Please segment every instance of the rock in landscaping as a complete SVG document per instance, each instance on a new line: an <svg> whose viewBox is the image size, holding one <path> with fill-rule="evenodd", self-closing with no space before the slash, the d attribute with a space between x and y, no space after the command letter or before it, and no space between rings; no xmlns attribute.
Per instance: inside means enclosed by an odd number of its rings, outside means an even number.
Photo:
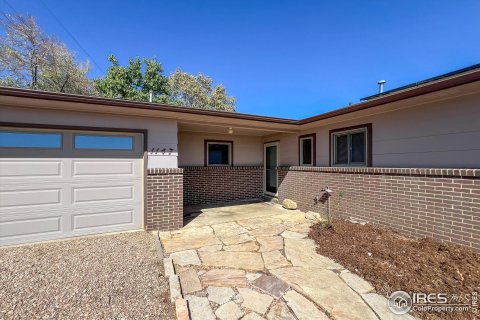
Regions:
<svg viewBox="0 0 480 320"><path fill-rule="evenodd" d="M259 247L258 246L254 241L250 241L245 243L233 245L225 246L224 245L223 250L227 251L246 252L252 252L257 251Z"/></svg>
<svg viewBox="0 0 480 320"><path fill-rule="evenodd" d="M276 250L282 250L283 248L283 237L279 236L258 236L256 239L260 246L259 252L266 252Z"/></svg>
<svg viewBox="0 0 480 320"><path fill-rule="evenodd" d="M186 300L188 301L188 305L190 310L191 318L193 320L217 320L210 306L209 301L207 298L188 295L190 296L186 296Z"/></svg>
<svg viewBox="0 0 480 320"><path fill-rule="evenodd" d="M263 275L255 280L252 284L253 287L259 289L259 290L272 296L277 299L281 298L284 293L289 289L289 285L283 281L273 276L267 275Z"/></svg>
<svg viewBox="0 0 480 320"><path fill-rule="evenodd" d="M309 211L305 214L305 218L314 222L323 221L327 221L322 215L322 214L316 212L310 211Z"/></svg>
<svg viewBox="0 0 480 320"><path fill-rule="evenodd" d="M223 245L221 244L217 245L213 245L202 247L197 249L198 252L214 252L222 250Z"/></svg>
<svg viewBox="0 0 480 320"><path fill-rule="evenodd" d="M177 320L190 320L189 311L187 305L187 301L184 299L177 299L176 301L175 299L175 304L176 314Z"/></svg>
<svg viewBox="0 0 480 320"><path fill-rule="evenodd" d="M232 288L226 287L220 287L210 286L207 288L208 298L209 300L220 305L221 305L231 300L235 297L235 293Z"/></svg>
<svg viewBox="0 0 480 320"><path fill-rule="evenodd" d="M291 308L295 315L299 320L328 320L328 317L321 311L310 301L298 293L293 290L291 290L285 294L284 298L287 302L288 306Z"/></svg>
<svg viewBox="0 0 480 320"><path fill-rule="evenodd" d="M201 263L198 256L196 251L194 250L184 250L186 251L181 251L169 254L175 264L182 266L193 265L201 265Z"/></svg>
<svg viewBox="0 0 480 320"><path fill-rule="evenodd" d="M361 293L366 293L371 291L374 289L372 285L368 282L359 276L348 271L344 271L340 273L340 277L354 290L358 293L363 294Z"/></svg>
<svg viewBox="0 0 480 320"><path fill-rule="evenodd" d="M212 269L201 275L201 281L204 286L232 287L246 287L246 278L244 270L228 269Z"/></svg>
<svg viewBox="0 0 480 320"><path fill-rule="evenodd" d="M280 235L284 238L293 239L302 239L307 237L307 235L305 234L300 233L286 230Z"/></svg>
<svg viewBox="0 0 480 320"><path fill-rule="evenodd" d="M180 282L183 295L188 294L198 291L202 290L203 288L198 277L196 270L190 268L186 270L179 273Z"/></svg>
<svg viewBox="0 0 480 320"><path fill-rule="evenodd" d="M180 298L182 298L182 296L179 279L178 275L174 275L176 274L169 276L170 299L172 303L176 300Z"/></svg>
<svg viewBox="0 0 480 320"><path fill-rule="evenodd" d="M170 258L165 258L163 259L164 269L164 274L167 278L172 275L176 273L175 272L173 264L173 260Z"/></svg>
<svg viewBox="0 0 480 320"><path fill-rule="evenodd" d="M282 203L283 208L291 210L293 210L297 209L297 203L292 200L288 199L284 199Z"/></svg>
<svg viewBox="0 0 480 320"><path fill-rule="evenodd" d="M240 309L236 303L232 301L226 303L221 306L216 310L215 315L221 320L237 320L241 318L244 314Z"/></svg>
<svg viewBox="0 0 480 320"><path fill-rule="evenodd" d="M262 271L264 267L263 261L260 253L252 252L232 252L220 251L218 252L200 252L200 255L203 262L203 265L208 266L220 267L233 268L238 268L246 270L258 271Z"/></svg>
<svg viewBox="0 0 480 320"><path fill-rule="evenodd" d="M373 310L379 315L380 319L385 320L416 320L416 318L408 314L400 315L396 315L392 313L388 307L388 303L387 298L375 293L361 294L362 297Z"/></svg>
<svg viewBox="0 0 480 320"><path fill-rule="evenodd" d="M273 300L273 298L268 295L257 292L247 288L239 288L238 291L242 296L244 300L241 306L263 315L268 309Z"/></svg>
<svg viewBox="0 0 480 320"><path fill-rule="evenodd" d="M296 319L291 313L287 306L284 302L280 300L273 306L267 314L267 316L266 316L268 320L296 320Z"/></svg>
<svg viewBox="0 0 480 320"><path fill-rule="evenodd" d="M291 266L290 262L282 255L280 251L276 250L275 251L263 252L262 255L264 261L265 267L265 268L270 269L280 268L284 267Z"/></svg>

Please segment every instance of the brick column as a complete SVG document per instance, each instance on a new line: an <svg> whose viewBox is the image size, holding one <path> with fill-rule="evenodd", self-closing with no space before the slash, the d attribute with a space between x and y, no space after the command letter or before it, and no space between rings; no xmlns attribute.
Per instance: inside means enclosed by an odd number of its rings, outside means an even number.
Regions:
<svg viewBox="0 0 480 320"><path fill-rule="evenodd" d="M173 230L183 227L183 169L177 168L153 168L147 170L146 205L145 230Z"/></svg>

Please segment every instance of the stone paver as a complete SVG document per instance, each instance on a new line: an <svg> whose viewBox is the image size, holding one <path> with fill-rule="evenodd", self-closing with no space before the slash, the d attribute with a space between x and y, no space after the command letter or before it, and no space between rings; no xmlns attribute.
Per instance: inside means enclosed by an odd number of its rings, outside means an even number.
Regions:
<svg viewBox="0 0 480 320"><path fill-rule="evenodd" d="M263 315L268 309L273 300L273 298L268 295L257 292L248 288L239 288L238 291L242 296L244 300L242 304L242 307L249 309Z"/></svg>
<svg viewBox="0 0 480 320"><path fill-rule="evenodd" d="M170 299L172 303L176 300L180 298L182 298L182 296L179 278L178 275L171 275L169 278L169 279Z"/></svg>
<svg viewBox="0 0 480 320"><path fill-rule="evenodd" d="M205 286L233 287L246 287L246 276L244 270L232 269L212 269L200 276L202 284Z"/></svg>
<svg viewBox="0 0 480 320"><path fill-rule="evenodd" d="M187 250L183 251L180 251L170 254L170 258L172 259L174 263L181 266L194 265L200 265L201 263L196 251L197 250Z"/></svg>
<svg viewBox="0 0 480 320"><path fill-rule="evenodd" d="M174 252L181 251L203 247L213 245L223 244L213 233L209 235L198 235L184 236L176 238L166 239L161 239L162 244L166 254ZM190 229L196 229L195 227Z"/></svg>
<svg viewBox="0 0 480 320"><path fill-rule="evenodd" d="M374 293L361 294L362 297L367 303L377 314L381 320L415 320L416 318L408 314L401 315L397 315L391 312L388 306L387 298L378 294Z"/></svg>
<svg viewBox="0 0 480 320"><path fill-rule="evenodd" d="M198 297L191 295L189 295L184 298L188 301L188 304L192 320L217 320L213 312L208 299L204 297Z"/></svg>
<svg viewBox="0 0 480 320"><path fill-rule="evenodd" d="M305 267L324 268L328 268L343 269L343 267L332 260L326 257L320 255L316 253L315 242L311 239L289 239L287 238L284 240L285 244L285 254L287 259L291 262L293 266Z"/></svg>
<svg viewBox="0 0 480 320"><path fill-rule="evenodd" d="M244 320L264 320L266 319L254 312L251 312L247 314L241 319Z"/></svg>
<svg viewBox="0 0 480 320"><path fill-rule="evenodd" d="M180 281L182 292L185 296L185 294L189 294L203 289L202 285L198 277L196 270L190 268L183 271L178 274Z"/></svg>
<svg viewBox="0 0 480 320"><path fill-rule="evenodd" d="M276 250L275 251L263 252L262 255L264 261L265 267L265 268L269 269L273 269L291 266L291 263L282 255L280 251Z"/></svg>
<svg viewBox="0 0 480 320"><path fill-rule="evenodd" d="M281 224L276 224L278 225L274 225L263 228L260 228L249 231L251 235L256 237L259 236L273 236L278 235L285 231L287 227L285 225Z"/></svg>
<svg viewBox="0 0 480 320"><path fill-rule="evenodd" d="M262 229L269 227L273 225L281 224L282 220L278 218L274 217L270 216L272 217L265 217L252 219L240 220L236 222L249 230Z"/></svg>
<svg viewBox="0 0 480 320"><path fill-rule="evenodd" d="M348 285L359 294L371 292L374 289L372 285L368 282L362 278L355 274L348 271L341 271L340 276L347 284Z"/></svg>
<svg viewBox="0 0 480 320"><path fill-rule="evenodd" d="M165 258L163 259L164 269L164 274L167 278L172 275L176 273L175 272L173 264L173 260L170 258Z"/></svg>
<svg viewBox="0 0 480 320"><path fill-rule="evenodd" d="M302 233L295 232L287 230L286 230L280 235L284 238L293 239L302 239L307 237L307 235Z"/></svg>
<svg viewBox="0 0 480 320"><path fill-rule="evenodd" d="M280 301L278 301L275 305L271 307L271 308L267 314L266 318L269 320L296 320L296 319L292 314L285 303L286 302Z"/></svg>
<svg viewBox="0 0 480 320"><path fill-rule="evenodd" d="M288 305L292 310L297 318L300 320L328 320L328 317L320 310L310 301L298 293L290 289L284 296L285 301L286 300Z"/></svg>
<svg viewBox="0 0 480 320"><path fill-rule="evenodd" d="M190 320L190 318L188 309L187 305L187 301L184 299L178 298L180 299L175 300L175 304L176 314L177 320Z"/></svg>
<svg viewBox="0 0 480 320"><path fill-rule="evenodd" d="M236 303L232 301L231 301L222 305L216 310L215 315L221 320L237 320L241 318L244 314Z"/></svg>
<svg viewBox="0 0 480 320"><path fill-rule="evenodd" d="M220 238L225 237L227 237L237 235L248 232L248 230L238 224L234 222L228 222L230 223L225 223L213 225L211 226L213 229L216 236Z"/></svg>
<svg viewBox="0 0 480 320"><path fill-rule="evenodd" d="M233 235L234 236L221 237L220 239L223 243L224 245L229 246L229 245L242 244L248 242L254 241L256 239L255 238L247 233L241 233L243 234Z"/></svg>
<svg viewBox="0 0 480 320"><path fill-rule="evenodd" d="M283 281L273 276L269 275L263 275L255 280L252 284L253 287L257 289L272 296L277 299L281 298L284 293L289 289L289 285Z"/></svg>
<svg viewBox="0 0 480 320"><path fill-rule="evenodd" d="M279 236L259 236L255 238L257 239L257 241L260 245L260 249L257 251L262 252L266 252L276 250L282 250L283 248L283 237Z"/></svg>
<svg viewBox="0 0 480 320"><path fill-rule="evenodd" d="M227 251L246 252L253 252L258 250L259 246L254 241L250 241L240 244L238 244L226 246L223 247L223 250Z"/></svg>
<svg viewBox="0 0 480 320"><path fill-rule="evenodd" d="M219 251L217 252L200 252L200 257L202 261L205 266L221 267L230 268L237 268L245 270L260 271L264 269L263 261L260 253L252 252L233 252Z"/></svg>
<svg viewBox="0 0 480 320"><path fill-rule="evenodd" d="M213 245L202 247L197 249L198 252L214 252L222 250L223 245L221 244L217 244L219 245Z"/></svg>
<svg viewBox="0 0 480 320"><path fill-rule="evenodd" d="M233 299L236 295L233 289L229 287L220 287L210 286L207 288L208 298L209 300L220 305L221 305Z"/></svg>
<svg viewBox="0 0 480 320"><path fill-rule="evenodd" d="M295 232L300 233L308 234L312 225L311 223L301 223L299 224L294 224L291 226L289 226L288 230L291 231Z"/></svg>
<svg viewBox="0 0 480 320"><path fill-rule="evenodd" d="M353 291L350 287L331 271L323 269L306 267L291 267L271 270L272 274L289 284L293 288L307 296L336 318L340 319L345 318L353 320L374 320L376 317L372 310L368 307L359 295Z"/></svg>
<svg viewBox="0 0 480 320"><path fill-rule="evenodd" d="M252 282L254 281L263 275L263 273L255 273L247 272L246 277L248 282Z"/></svg>

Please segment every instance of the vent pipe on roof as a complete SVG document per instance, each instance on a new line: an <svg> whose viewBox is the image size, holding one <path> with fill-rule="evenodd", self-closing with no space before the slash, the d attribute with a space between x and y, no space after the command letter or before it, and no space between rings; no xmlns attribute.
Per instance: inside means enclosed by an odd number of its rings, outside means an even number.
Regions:
<svg viewBox="0 0 480 320"><path fill-rule="evenodd" d="M384 92L384 85L386 82L385 80L381 80L379 81L378 82L379 88L379 92L380 94Z"/></svg>

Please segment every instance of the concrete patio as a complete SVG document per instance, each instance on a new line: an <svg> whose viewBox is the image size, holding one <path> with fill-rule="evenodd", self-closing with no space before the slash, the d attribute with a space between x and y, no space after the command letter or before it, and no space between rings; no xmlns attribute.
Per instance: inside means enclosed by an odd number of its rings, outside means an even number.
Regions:
<svg viewBox="0 0 480 320"><path fill-rule="evenodd" d="M309 228L315 222L305 218L305 214L297 210L287 210L276 204L260 202L190 210L195 213L182 230L158 233L165 253L166 275L173 280L178 276L180 286L179 295L188 301L192 319L353 319L363 320L374 319L413 319L410 315L397 316L390 312L385 298L375 293L371 285L332 260L316 253L314 240L308 239ZM172 262L175 268L169 267Z"/></svg>

